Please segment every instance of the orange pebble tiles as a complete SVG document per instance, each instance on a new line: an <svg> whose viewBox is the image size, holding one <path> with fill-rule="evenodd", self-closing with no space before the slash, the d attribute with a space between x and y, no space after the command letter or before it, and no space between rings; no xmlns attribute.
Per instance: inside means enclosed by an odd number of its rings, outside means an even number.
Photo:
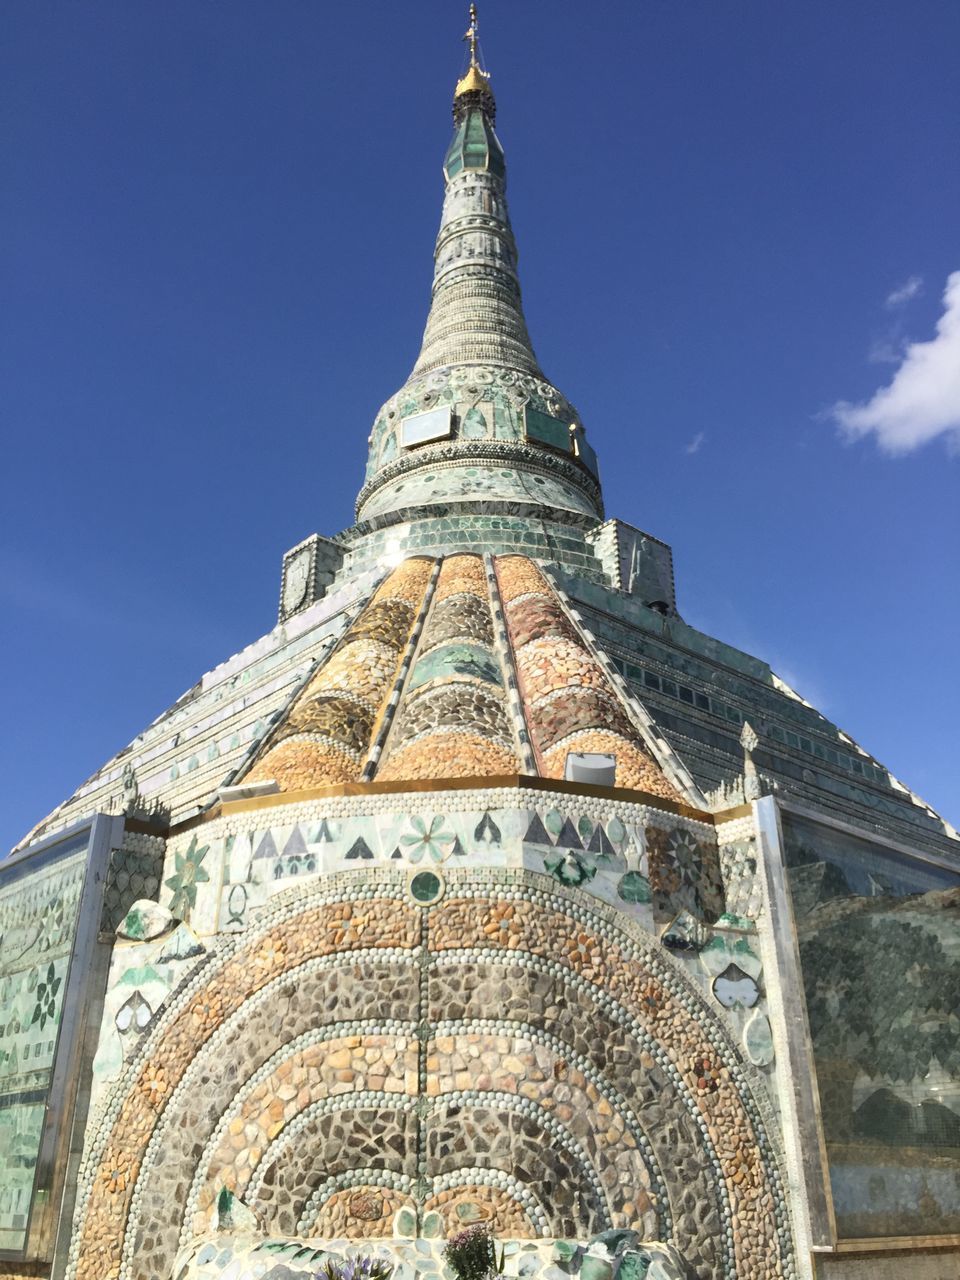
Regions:
<svg viewBox="0 0 960 1280"><path fill-rule="evenodd" d="M562 779L568 752L593 752L614 754L617 760L616 785L676 800L681 798L643 744L606 672L581 638L543 573L527 557L497 557L496 570L527 723L543 775Z"/></svg>
<svg viewBox="0 0 960 1280"><path fill-rule="evenodd" d="M405 561L385 579L346 634L335 652L311 680L275 733L273 744L248 775L251 780L275 779L282 792L355 781L360 777L370 740L397 673L409 635L426 592L435 561L420 557Z"/></svg>

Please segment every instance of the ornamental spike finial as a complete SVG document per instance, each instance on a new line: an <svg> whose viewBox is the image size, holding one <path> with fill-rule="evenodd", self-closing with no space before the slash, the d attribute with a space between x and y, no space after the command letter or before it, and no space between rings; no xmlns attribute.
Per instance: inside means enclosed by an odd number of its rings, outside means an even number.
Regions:
<svg viewBox="0 0 960 1280"><path fill-rule="evenodd" d="M472 106L479 106L492 124L495 118L495 102L489 81L489 74L481 65L476 4L471 2L469 12L470 24L462 39L469 43L469 65L467 71L457 84L454 97L454 118L459 123L466 109Z"/></svg>
<svg viewBox="0 0 960 1280"><path fill-rule="evenodd" d="M470 67L479 67L477 52L478 54L478 24L476 4L471 2L469 10L470 24L463 38L464 40L469 42L470 50Z"/></svg>

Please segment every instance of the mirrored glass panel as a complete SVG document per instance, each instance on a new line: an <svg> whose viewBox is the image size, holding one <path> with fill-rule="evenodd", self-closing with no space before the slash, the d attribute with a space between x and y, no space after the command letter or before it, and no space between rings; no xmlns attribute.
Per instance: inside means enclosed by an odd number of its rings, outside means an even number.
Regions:
<svg viewBox="0 0 960 1280"><path fill-rule="evenodd" d="M20 1252L26 1247L36 1174L85 875L90 829L34 855L0 867L0 1251Z"/></svg>
<svg viewBox="0 0 960 1280"><path fill-rule="evenodd" d="M788 885L794 912L838 1235L842 1238L938 1235L960 1233L960 874L798 815L781 812Z"/></svg>
<svg viewBox="0 0 960 1280"><path fill-rule="evenodd" d="M567 452L571 451L571 439L570 428L568 424L550 415L540 412L528 404L524 408L524 425L526 438L545 443L556 449Z"/></svg>

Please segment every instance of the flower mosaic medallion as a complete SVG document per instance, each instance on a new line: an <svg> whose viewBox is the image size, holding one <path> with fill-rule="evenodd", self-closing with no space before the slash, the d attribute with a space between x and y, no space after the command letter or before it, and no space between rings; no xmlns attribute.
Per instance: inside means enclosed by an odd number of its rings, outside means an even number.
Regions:
<svg viewBox="0 0 960 1280"><path fill-rule="evenodd" d="M401 837L401 844L406 847L407 857L412 863L418 863L426 857L438 864L443 862L451 855L456 838L455 834L444 829L444 818L440 816L433 817L428 826L425 820L415 815L411 819L412 832Z"/></svg>

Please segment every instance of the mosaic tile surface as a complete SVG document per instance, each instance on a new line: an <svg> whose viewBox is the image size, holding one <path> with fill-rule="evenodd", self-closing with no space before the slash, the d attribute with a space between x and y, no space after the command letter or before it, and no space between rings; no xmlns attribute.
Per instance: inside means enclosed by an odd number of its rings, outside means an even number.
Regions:
<svg viewBox="0 0 960 1280"><path fill-rule="evenodd" d="M444 559L412 671L404 687L401 703L376 775L378 779L466 777L516 773L520 770L506 700L505 680L494 646L494 635L485 569L480 556L455 556Z"/></svg>
<svg viewBox="0 0 960 1280"><path fill-rule="evenodd" d="M424 558L407 559L387 577L344 637L336 652L320 669L299 697L272 739L270 748L246 776L251 781L274 779L283 791L304 789L332 783L355 781L360 777L371 733L393 684L417 613L422 603L434 562Z"/></svg>
<svg viewBox="0 0 960 1280"><path fill-rule="evenodd" d="M85 875L87 832L28 869L11 868L0 876L0 1249L20 1250L24 1247L33 1197L33 1186L54 1062L58 1030L63 1012L63 997Z"/></svg>
<svg viewBox="0 0 960 1280"><path fill-rule="evenodd" d="M960 1228L960 874L796 815L784 813L782 817L789 886L797 923L801 964L836 1218L840 1234L849 1237L953 1234Z"/></svg>
<svg viewBox="0 0 960 1280"><path fill-rule="evenodd" d="M721 1021L652 936L546 872L462 870L443 862L438 900L419 905L404 872L385 866L375 890L367 871L306 882L274 899L236 938L223 937L162 1004L105 1102L84 1158L82 1229L70 1274L80 1280L144 1280L169 1273L174 1257L204 1223L220 1187L227 1186L261 1217L267 1234L309 1236L339 1229L356 1238L393 1234L393 1215L407 1205L417 1222L436 1212L442 1222L493 1219L516 1235L577 1237L620 1224L678 1244L703 1280L746 1274L762 1279L792 1275L782 1188L761 1102ZM632 838L623 824L588 822L549 812L526 815L525 845L540 858L558 842L624 876ZM420 867L450 852L453 826L444 817L411 830L410 851L422 850ZM475 835L488 848L502 838L508 819L493 813L474 817Z"/></svg>
<svg viewBox="0 0 960 1280"><path fill-rule="evenodd" d="M543 776L563 778L568 752L612 753L617 757L616 785L677 800L681 798L672 784L664 776L632 725L604 670L584 644L542 572L526 557L498 557L496 570L523 700L525 716Z"/></svg>

